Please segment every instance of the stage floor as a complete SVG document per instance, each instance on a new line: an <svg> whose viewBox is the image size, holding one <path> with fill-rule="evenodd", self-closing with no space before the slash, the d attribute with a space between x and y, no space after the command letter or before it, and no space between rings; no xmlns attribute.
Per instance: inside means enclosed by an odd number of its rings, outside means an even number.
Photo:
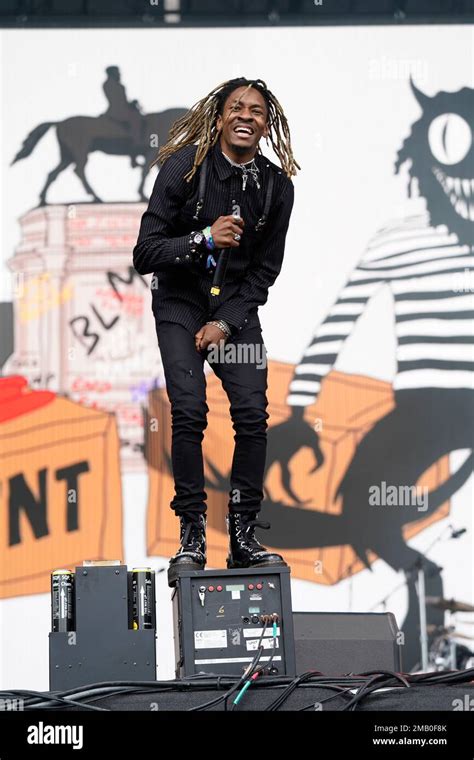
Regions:
<svg viewBox="0 0 474 760"><path fill-rule="evenodd" d="M357 711L447 711L447 712L472 710L474 706L474 682L458 685L435 685L413 686L406 688L381 689L376 693L366 697L357 708ZM190 692L148 690L144 693L122 694L96 699L90 703L112 711L186 711L204 704L225 693L225 689L218 690L214 688ZM300 711L304 710L341 711L348 702L348 697L337 694L331 690L309 685L304 685L297 688L278 709L282 711ZM238 711L265 711L283 691L283 687L279 688L257 687L253 686L245 695L238 707ZM222 703L207 709L213 711L225 711ZM69 712L82 709L78 707L73 706L64 708ZM229 699L228 710L231 705Z"/></svg>

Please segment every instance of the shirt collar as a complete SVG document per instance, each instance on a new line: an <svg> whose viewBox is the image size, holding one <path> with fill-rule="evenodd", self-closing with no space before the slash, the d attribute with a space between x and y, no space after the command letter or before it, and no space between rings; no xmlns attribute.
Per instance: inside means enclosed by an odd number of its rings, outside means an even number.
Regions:
<svg viewBox="0 0 474 760"><path fill-rule="evenodd" d="M214 146L213 151L213 157L215 166L220 180L224 180L232 175L235 167L232 166L223 154L220 145L219 139ZM259 154L255 154L255 159L258 166L258 158Z"/></svg>

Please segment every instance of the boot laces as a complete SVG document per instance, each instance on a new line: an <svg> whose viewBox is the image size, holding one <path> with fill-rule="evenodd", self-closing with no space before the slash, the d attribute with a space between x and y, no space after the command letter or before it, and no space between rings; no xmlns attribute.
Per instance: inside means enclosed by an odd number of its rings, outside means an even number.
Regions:
<svg viewBox="0 0 474 760"><path fill-rule="evenodd" d="M254 519L247 520L243 520L245 528L254 527L252 528L258 527L263 529L266 530L270 528L270 523L262 521L256 518L252 518Z"/></svg>
<svg viewBox="0 0 474 760"><path fill-rule="evenodd" d="M199 513L194 513L190 512L188 513L181 513L180 515L183 519L182 527L184 522L185 524L184 530L182 534L181 541L182 546L187 545L192 533L194 529L200 527L201 521L205 523L205 519L203 514Z"/></svg>
<svg viewBox="0 0 474 760"><path fill-rule="evenodd" d="M241 514L242 528L242 538L250 545L258 549L265 549L255 536L255 528L258 527L266 530L270 528L270 524L260 520L255 517L248 518L244 515Z"/></svg>

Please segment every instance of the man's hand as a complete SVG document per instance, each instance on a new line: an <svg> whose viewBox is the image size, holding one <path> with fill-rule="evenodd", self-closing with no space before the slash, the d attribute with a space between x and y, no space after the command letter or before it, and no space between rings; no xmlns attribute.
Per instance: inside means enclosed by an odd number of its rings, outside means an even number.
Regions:
<svg viewBox="0 0 474 760"><path fill-rule="evenodd" d="M216 248L221 248L238 247L240 243L240 240L235 240L234 235L243 235L244 221L242 218L231 215L226 216L220 216L214 223L211 228L211 232Z"/></svg>
<svg viewBox="0 0 474 760"><path fill-rule="evenodd" d="M218 327L216 325L206 324L195 334L195 344L198 351L206 350L210 344L219 344L224 338L224 342L227 337L225 333Z"/></svg>

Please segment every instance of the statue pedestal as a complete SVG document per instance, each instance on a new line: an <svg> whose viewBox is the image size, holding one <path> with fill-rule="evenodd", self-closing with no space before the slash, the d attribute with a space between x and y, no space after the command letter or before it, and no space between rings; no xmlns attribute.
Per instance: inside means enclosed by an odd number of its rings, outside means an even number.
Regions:
<svg viewBox="0 0 474 760"><path fill-rule="evenodd" d="M142 470L145 466L143 455L143 412L149 390L165 385L151 308L150 275L142 278L132 267L132 251L136 241L141 217L147 206L142 203L52 205L31 210L20 218L21 241L8 265L16 274L17 292L14 307L15 333L15 350L4 367L4 374L19 374L25 376L32 387L52 390L86 406L115 413L118 423L123 470Z"/></svg>

